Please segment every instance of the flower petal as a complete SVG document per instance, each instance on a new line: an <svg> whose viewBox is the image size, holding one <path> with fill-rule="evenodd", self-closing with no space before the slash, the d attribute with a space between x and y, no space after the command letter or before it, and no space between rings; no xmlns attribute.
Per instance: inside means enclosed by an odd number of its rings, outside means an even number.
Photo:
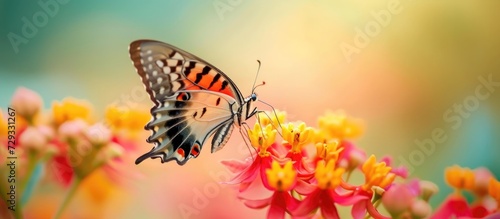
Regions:
<svg viewBox="0 0 500 219"><path fill-rule="evenodd" d="M265 207L271 204L272 198L273 197L269 197L269 198L257 200L245 200L244 203L247 207L254 209L260 209Z"/></svg>
<svg viewBox="0 0 500 219"><path fill-rule="evenodd" d="M299 179L296 184L294 190L298 193L302 195L307 195L313 192L317 189L317 187L308 183L304 181Z"/></svg>
<svg viewBox="0 0 500 219"><path fill-rule="evenodd" d="M257 156L253 163L238 174L231 180L227 182L224 182L224 184L239 184L245 182L250 182L254 180L259 169L261 165L261 158L258 156Z"/></svg>
<svg viewBox="0 0 500 219"><path fill-rule="evenodd" d="M378 211L373 205L370 201L365 201L366 205L365 206L367 210L370 215L371 216L376 219L390 219L392 218L381 215Z"/></svg>
<svg viewBox="0 0 500 219"><path fill-rule="evenodd" d="M323 191L324 190L317 189L308 195L297 207L293 212L294 217L295 216L303 216L307 215L315 209L319 207L319 203L320 201L319 199L320 195Z"/></svg>
<svg viewBox="0 0 500 219"><path fill-rule="evenodd" d="M363 219L366 213L366 204L367 200L363 200L363 201L358 202L352 206L351 213L353 219Z"/></svg>
<svg viewBox="0 0 500 219"><path fill-rule="evenodd" d="M450 195L443 203L434 213L430 218L431 219L450 218L453 216L459 217L468 216L468 217L472 216L472 214L467 202L464 198L459 196L454 195Z"/></svg>
<svg viewBox="0 0 500 219"><path fill-rule="evenodd" d="M272 197L271 205L270 206L267 216L268 219L285 219L286 201L284 194L286 192L275 192L273 196Z"/></svg>
<svg viewBox="0 0 500 219"><path fill-rule="evenodd" d="M350 206L363 201L366 200L370 200L371 196L368 196L368 194L361 193L353 194L355 193L350 193L343 195L341 195L336 192L332 190L329 190L329 193L336 202L337 203L343 206Z"/></svg>
<svg viewBox="0 0 500 219"><path fill-rule="evenodd" d="M234 160L224 160L220 162L229 170L233 173L239 173L243 171L246 168L252 164L249 162L242 161L236 160L232 159Z"/></svg>
<svg viewBox="0 0 500 219"><path fill-rule="evenodd" d="M322 193L321 196L320 207L322 216L325 218L329 218L336 219L340 218L338 212L334 203L335 203L331 196L327 193Z"/></svg>

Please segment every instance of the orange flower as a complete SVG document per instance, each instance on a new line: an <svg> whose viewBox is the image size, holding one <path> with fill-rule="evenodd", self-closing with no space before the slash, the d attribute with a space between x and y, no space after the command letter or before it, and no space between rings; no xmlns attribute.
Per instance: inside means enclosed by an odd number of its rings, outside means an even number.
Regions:
<svg viewBox="0 0 500 219"><path fill-rule="evenodd" d="M326 161L333 160L337 161L340 153L343 149L338 147L340 143L339 142L338 140L334 140L326 143L317 143L316 146L316 156L321 159Z"/></svg>
<svg viewBox="0 0 500 219"><path fill-rule="evenodd" d="M77 119L81 119L86 121L90 121L91 104L83 100L79 100L71 98L66 98L59 102L54 102L52 108L53 119L56 125L58 126L65 122Z"/></svg>
<svg viewBox="0 0 500 219"><path fill-rule="evenodd" d="M494 178L492 177L489 182L488 187L488 191L490 196L494 198L497 202L497 208L500 209L500 181L498 181Z"/></svg>
<svg viewBox="0 0 500 219"><path fill-rule="evenodd" d="M381 162L377 163L375 155L371 155L366 162L362 165L362 171L365 176L365 183L362 187L363 190L370 192L372 187L376 186L384 188L391 184L394 180L396 175L394 173L390 173L391 167L387 166L385 162Z"/></svg>
<svg viewBox="0 0 500 219"><path fill-rule="evenodd" d="M458 191L462 189L466 189L470 190L473 189L475 180L474 177L474 173L471 169L467 168L463 168L457 165L454 165L454 166L446 168L445 171L445 179L447 183Z"/></svg>

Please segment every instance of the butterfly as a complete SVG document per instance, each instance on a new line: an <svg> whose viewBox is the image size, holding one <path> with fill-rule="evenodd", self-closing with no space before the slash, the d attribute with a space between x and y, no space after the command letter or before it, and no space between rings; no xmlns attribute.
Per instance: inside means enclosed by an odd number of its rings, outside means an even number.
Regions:
<svg viewBox="0 0 500 219"><path fill-rule="evenodd" d="M257 100L257 96L253 91L250 96L244 97L233 81L219 69L194 55L166 43L152 40L138 40L131 43L129 47L130 57L154 105L150 110L152 117L151 121L145 125L145 129L152 132L146 141L155 145L151 150L138 158L135 163L138 164L148 158L160 158L162 163L174 160L180 165L184 165L189 159L198 157L207 138L213 135L211 151L213 153L223 148L230 137L235 125L239 127L248 119L257 113L257 108L251 104Z"/></svg>

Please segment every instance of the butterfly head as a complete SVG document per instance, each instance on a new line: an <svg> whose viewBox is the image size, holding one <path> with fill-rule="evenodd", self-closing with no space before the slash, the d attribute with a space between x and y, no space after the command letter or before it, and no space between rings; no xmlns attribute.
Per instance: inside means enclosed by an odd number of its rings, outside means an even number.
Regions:
<svg viewBox="0 0 500 219"><path fill-rule="evenodd" d="M257 94L256 93L252 93L250 97L252 101L255 101L253 102L257 101Z"/></svg>
<svg viewBox="0 0 500 219"><path fill-rule="evenodd" d="M257 107L254 106L253 103L254 102L258 100L257 95L256 93L252 93L251 95L244 99L245 103L241 106L246 109L242 111L245 112L245 119L248 119L257 113Z"/></svg>

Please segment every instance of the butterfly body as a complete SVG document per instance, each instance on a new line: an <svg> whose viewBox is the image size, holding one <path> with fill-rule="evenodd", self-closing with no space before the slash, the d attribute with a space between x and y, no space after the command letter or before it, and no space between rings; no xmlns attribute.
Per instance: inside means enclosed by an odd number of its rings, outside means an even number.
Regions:
<svg viewBox="0 0 500 219"><path fill-rule="evenodd" d="M141 156L136 160L137 164L148 158L160 158L162 162L176 160L179 165L183 165L191 158L196 158L199 154L206 139L213 135L212 142L212 153L221 149L227 142L235 126L240 126L257 112L256 108L252 106L252 102L256 101L258 96L254 93L245 98L231 79L220 70L207 62L191 54L166 43L150 40L139 40L131 43L129 48L130 56L154 105L151 109L152 119L144 128L153 132L146 141L155 144L151 151Z"/></svg>

